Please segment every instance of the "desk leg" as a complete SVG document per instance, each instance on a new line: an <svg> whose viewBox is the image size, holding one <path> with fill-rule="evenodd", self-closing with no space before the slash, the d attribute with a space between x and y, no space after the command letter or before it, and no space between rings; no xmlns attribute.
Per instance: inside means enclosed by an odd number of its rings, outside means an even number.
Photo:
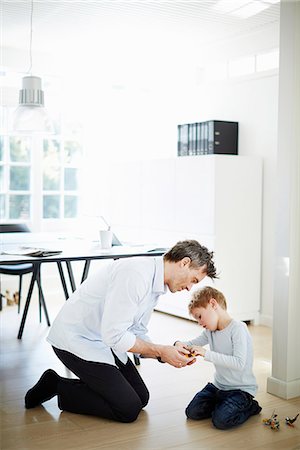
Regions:
<svg viewBox="0 0 300 450"><path fill-rule="evenodd" d="M38 288L39 292L39 297L40 307L42 307L43 308L47 323L48 326L50 326L50 322L46 305L42 289L41 283L40 270L40 265L38 268L36 281L37 281Z"/></svg>
<svg viewBox="0 0 300 450"><path fill-rule="evenodd" d="M87 278L90 266L91 261L90 260L86 260L85 263L83 272L82 276L81 283Z"/></svg>
<svg viewBox="0 0 300 450"><path fill-rule="evenodd" d="M74 277L72 268L71 263L70 261L66 261L66 263L68 271L70 282L72 291L73 293L76 289L76 286Z"/></svg>
<svg viewBox="0 0 300 450"><path fill-rule="evenodd" d="M30 284L26 301L24 309L18 334L18 339L21 339L22 337L24 327L27 315L30 302L33 290L34 284L37 278L37 267L35 267L33 271Z"/></svg>
<svg viewBox="0 0 300 450"><path fill-rule="evenodd" d="M134 361L135 365L140 365L140 358L136 355L134 353L133 358L134 356Z"/></svg>
<svg viewBox="0 0 300 450"><path fill-rule="evenodd" d="M69 298L69 295L65 279L64 273L63 271L62 264L59 260L57 263L57 264L63 288L66 300Z"/></svg>

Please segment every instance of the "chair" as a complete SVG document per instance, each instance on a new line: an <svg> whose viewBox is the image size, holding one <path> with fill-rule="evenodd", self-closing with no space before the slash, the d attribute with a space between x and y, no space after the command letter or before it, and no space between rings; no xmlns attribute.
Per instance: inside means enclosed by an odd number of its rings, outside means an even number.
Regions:
<svg viewBox="0 0 300 450"><path fill-rule="evenodd" d="M22 286L22 276L28 273L32 273L34 268L33 264L29 263L27 264L1 265L0 266L0 274L11 275L19 275L19 293L18 310L18 314L20 311L21 298ZM26 232L30 231L26 224L19 223L17 224L0 224L0 233L7 233ZM2 308L2 299L3 295L1 292L1 279L0 282L0 311Z"/></svg>
<svg viewBox="0 0 300 450"><path fill-rule="evenodd" d="M41 285L40 276L40 263L26 263L23 264L0 265L0 274L11 275L15 275L19 276L19 292L18 311L19 314L20 310L21 301L22 285L22 278L24 274L32 273L32 281L28 292L29 302L31 297L34 281L36 281L38 286L39 294L39 318L41 323L41 310L42 306L43 306L48 326L50 323L45 303ZM14 224L0 224L0 233L9 233L30 232L30 231L27 225L23 223L18 223ZM2 309L2 299L3 295L1 292L1 278L0 281L0 312Z"/></svg>

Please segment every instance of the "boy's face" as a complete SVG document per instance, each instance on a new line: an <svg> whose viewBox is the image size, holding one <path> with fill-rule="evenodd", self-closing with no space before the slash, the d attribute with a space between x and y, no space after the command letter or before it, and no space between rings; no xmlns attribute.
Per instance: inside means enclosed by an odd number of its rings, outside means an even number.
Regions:
<svg viewBox="0 0 300 450"><path fill-rule="evenodd" d="M197 320L198 324L207 329L211 331L216 331L218 328L218 322L219 318L214 304L211 300L206 307L207 308L201 307L195 307L191 312L193 317Z"/></svg>

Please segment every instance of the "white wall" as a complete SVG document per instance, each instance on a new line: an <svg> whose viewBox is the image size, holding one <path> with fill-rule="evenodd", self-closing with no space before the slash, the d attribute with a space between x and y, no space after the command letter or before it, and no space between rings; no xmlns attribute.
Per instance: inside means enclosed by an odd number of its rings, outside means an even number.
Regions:
<svg viewBox="0 0 300 450"><path fill-rule="evenodd" d="M86 175L83 194L83 213L93 215L102 214L104 205L102 201L109 186L101 187L102 173L107 171L107 162L113 160L166 158L177 155L177 124L211 119L228 120L236 120L240 123L239 151L241 155L260 155L264 160L263 211L262 268L261 315L263 324L271 325L272 317L273 290L272 259L274 251L274 187L277 146L277 122L278 76L277 71L225 82L205 83L198 76L204 63L215 58L219 61L261 51L267 51L278 46L278 27L275 25L248 35L238 41L233 39L218 46L199 50L198 54L186 70L176 70L176 65L167 73L155 71L155 84L146 86L142 81L118 88L107 83L101 84L101 73L104 67L90 65L84 72L82 67L77 80L75 71L68 75L69 84L64 87L64 95L69 97L69 104L85 120L85 142L87 154L84 170ZM5 62L11 67L20 70L20 55L9 50L5 54ZM48 66L40 57L40 70ZM55 73L59 76L59 65ZM151 76L146 82L151 83Z"/></svg>
<svg viewBox="0 0 300 450"><path fill-rule="evenodd" d="M263 194L262 261L261 308L261 323L271 326L273 309L273 270L274 240L275 236L274 223L276 163L277 151L278 75L273 74L267 77L245 79L236 83L218 84L207 86L198 92L195 103L201 104L201 111L205 111L207 117L213 119L228 119L239 121L239 154L244 155L255 155L263 158Z"/></svg>
<svg viewBox="0 0 300 450"><path fill-rule="evenodd" d="M255 155L263 158L263 218L262 241L262 275L261 298L261 323L271 326L272 320L273 290L274 219L274 182L276 175L278 74L273 72L267 75L246 77L242 80L206 84L195 87L192 94L186 95L182 92L174 92L172 103L170 93L160 94L160 100L156 97L145 98L143 108L132 111L128 103L128 114L124 113L122 122L117 120L113 122L108 119L98 124L98 131L95 136L95 128L91 127L90 140L90 191L93 195L87 197L86 207L89 212L97 210L97 214L105 214L105 190L110 187L101 185L102 171L106 172L106 162L111 160L142 159L162 158L175 156L177 151L177 124L211 119L222 120L235 120L239 122L239 154L244 155ZM128 116L137 118L136 125L142 123L142 137L137 131L138 138L133 136L135 128ZM113 183L115 174L110 174ZM110 122L108 133L106 126ZM95 153L98 164L95 164ZM97 182L99 188L94 187ZM127 133L123 132L127 127ZM105 143L103 148L103 138Z"/></svg>

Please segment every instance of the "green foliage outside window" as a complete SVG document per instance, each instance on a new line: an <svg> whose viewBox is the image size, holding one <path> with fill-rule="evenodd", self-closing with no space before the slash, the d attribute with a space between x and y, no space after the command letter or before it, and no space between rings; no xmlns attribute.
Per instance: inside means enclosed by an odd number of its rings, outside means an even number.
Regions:
<svg viewBox="0 0 300 450"><path fill-rule="evenodd" d="M70 196L66 195L64 198L64 217L67 218L74 218L77 216L78 198L75 196Z"/></svg>
<svg viewBox="0 0 300 450"><path fill-rule="evenodd" d="M2 161L4 156L4 140L3 136L0 136L0 161Z"/></svg>
<svg viewBox="0 0 300 450"><path fill-rule="evenodd" d="M9 150L10 161L15 162L29 162L30 160L30 148L32 144L31 139L29 138L10 137L9 142Z"/></svg>
<svg viewBox="0 0 300 450"><path fill-rule="evenodd" d="M78 185L77 176L78 169L74 168L65 168L64 173L64 189L68 191L69 190L76 190L78 189Z"/></svg>
<svg viewBox="0 0 300 450"><path fill-rule="evenodd" d="M26 167L12 166L10 168L10 178L9 189L12 190L19 190L26 191L30 189L30 167Z"/></svg>
<svg viewBox="0 0 300 450"><path fill-rule="evenodd" d="M80 163L80 159L82 155L82 148L79 142L73 141L65 141L64 145L64 149L65 159L66 164L72 164L72 165Z"/></svg>
<svg viewBox="0 0 300 450"><path fill-rule="evenodd" d="M43 198L43 218L60 218L60 199L59 195L44 195Z"/></svg>
<svg viewBox="0 0 300 450"><path fill-rule="evenodd" d="M25 220L30 218L30 196L28 195L10 195L9 200L9 219L21 219Z"/></svg>

